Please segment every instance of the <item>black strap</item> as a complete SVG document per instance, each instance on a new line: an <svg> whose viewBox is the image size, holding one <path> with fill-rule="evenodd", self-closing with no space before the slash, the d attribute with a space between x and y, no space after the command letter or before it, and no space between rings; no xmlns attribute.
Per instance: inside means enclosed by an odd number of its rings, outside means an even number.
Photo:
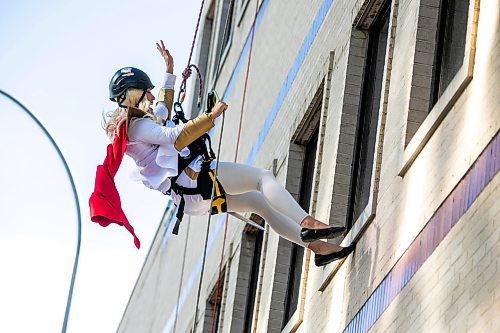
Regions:
<svg viewBox="0 0 500 333"><path fill-rule="evenodd" d="M176 216L177 218L176 223L173 228L172 233L176 235L178 234L179 227L184 215L185 201L184 195L195 195L200 193L199 189L197 188L189 188L182 186L179 185L175 183L172 183L172 185L169 191L172 190L181 197Z"/></svg>
<svg viewBox="0 0 500 333"><path fill-rule="evenodd" d="M180 196L187 195L195 195L200 194L200 190L197 188L190 188L179 185L175 183L173 185L172 183L171 190L172 190L177 194Z"/></svg>
<svg viewBox="0 0 500 333"><path fill-rule="evenodd" d="M178 235L178 231L180 226L180 224L183 218L184 212L185 203L184 196L181 196L181 199L176 216L177 218L176 222L172 231L173 234Z"/></svg>
<svg viewBox="0 0 500 333"><path fill-rule="evenodd" d="M179 155L178 166L178 174L170 179L171 181L171 187L165 193L170 195L172 190L181 197L176 216L177 220L172 233L178 235L178 230L184 214L185 202L184 195L194 195L201 194L200 185L199 181L197 188L188 188L178 185L176 182L181 173L190 165L193 160L199 156L202 156L203 160L200 173L209 173L211 161L217 158L212 148L210 136L206 132L187 146L190 151L190 155L188 158L184 158ZM188 120L185 117L181 102L175 102L173 106L175 114L172 118L172 120L177 126L181 121L185 124ZM208 104L208 102L212 100L209 95L207 105L210 109L214 106Z"/></svg>
<svg viewBox="0 0 500 333"><path fill-rule="evenodd" d="M137 109L139 106L139 105L145 96L147 92L147 90L143 90L143 92L140 98L137 102L135 106Z"/></svg>

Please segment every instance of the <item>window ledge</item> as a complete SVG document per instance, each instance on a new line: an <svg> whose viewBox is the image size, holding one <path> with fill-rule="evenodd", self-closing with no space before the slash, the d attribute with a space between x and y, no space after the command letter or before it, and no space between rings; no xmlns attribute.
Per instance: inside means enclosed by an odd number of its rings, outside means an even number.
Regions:
<svg viewBox="0 0 500 333"><path fill-rule="evenodd" d="M408 144L404 152L402 164L398 175L404 178L404 176L425 146L444 119L454 103L465 89L472 77L468 72L467 66L464 65L457 74L446 89L415 134Z"/></svg>
<svg viewBox="0 0 500 333"><path fill-rule="evenodd" d="M297 309L292 316L285 327L281 330L281 333L292 333L296 331L302 322L303 321L301 317L300 319L300 311L301 310Z"/></svg>
<svg viewBox="0 0 500 333"><path fill-rule="evenodd" d="M375 206L373 203L373 195L371 195L370 200L368 204L360 216L356 221L348 233L343 240L340 245L344 247L350 245L353 241L357 241L363 233L373 220L375 216ZM322 292L324 291L338 271L343 264L346 259L342 259L331 264L324 266L321 273L322 277L322 282L318 290Z"/></svg>

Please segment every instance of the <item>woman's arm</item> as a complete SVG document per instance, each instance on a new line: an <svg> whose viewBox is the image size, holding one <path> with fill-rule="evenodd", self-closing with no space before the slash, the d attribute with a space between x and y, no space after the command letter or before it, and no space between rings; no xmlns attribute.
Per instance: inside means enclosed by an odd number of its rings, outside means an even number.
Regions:
<svg viewBox="0 0 500 333"><path fill-rule="evenodd" d="M207 114L203 114L198 117L190 120L184 124L182 123L174 127L167 127L159 124L148 118L136 118L131 121L128 130L128 137L129 141L142 142L152 144L164 145L173 144L176 149L180 151L212 128L214 124L212 117Z"/></svg>
<svg viewBox="0 0 500 333"><path fill-rule="evenodd" d="M156 47L165 61L166 71L163 87L161 88L159 92L157 105L154 110L155 114L165 120L170 118L173 102L174 97L175 75L173 75L173 71L174 67L173 58L169 52L166 48L162 40L160 40L160 44L156 42Z"/></svg>
<svg viewBox="0 0 500 333"><path fill-rule="evenodd" d="M214 120L217 118L227 109L228 105L222 101L218 101L209 114L204 113L197 117L188 121L179 135L174 144L175 148L179 151L181 150L198 138L203 134L209 131L214 125Z"/></svg>
<svg viewBox="0 0 500 333"><path fill-rule="evenodd" d="M140 142L159 145L164 145L173 144L183 129L185 124L180 124L174 127L167 127L159 124L149 118L135 118L130 122L127 133L128 140L134 142Z"/></svg>
<svg viewBox="0 0 500 333"><path fill-rule="evenodd" d="M169 73L165 73L164 83L162 88L160 89L157 100L158 100L157 104L154 109L153 112L158 116L165 120L169 119L171 114L174 96L174 88L176 77L175 75Z"/></svg>

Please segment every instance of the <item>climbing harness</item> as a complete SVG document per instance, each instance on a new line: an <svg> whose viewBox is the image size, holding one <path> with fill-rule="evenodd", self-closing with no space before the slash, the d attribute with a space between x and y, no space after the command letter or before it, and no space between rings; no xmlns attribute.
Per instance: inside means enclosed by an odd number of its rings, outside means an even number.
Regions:
<svg viewBox="0 0 500 333"><path fill-rule="evenodd" d="M184 215L185 201L184 195L200 195L205 200L211 199L210 214L218 214L227 211L225 192L221 184L216 178L214 171L210 167L212 161L216 160L216 156L212 149L210 136L206 133L187 146L190 152L189 156L184 158L179 153L178 158L178 175L171 178L171 187L164 193L170 195L172 191L181 197L176 216L177 220L171 233L178 235L179 227ZM202 156L202 160L201 169L197 177L197 186L194 188L185 187L177 184L177 180L181 173L199 156ZM171 120L177 125L181 122L185 123L187 122L180 102L175 102L174 107L175 116ZM217 101L216 93L210 92L207 99L207 113L211 111ZM214 183L215 193L212 200L212 185Z"/></svg>

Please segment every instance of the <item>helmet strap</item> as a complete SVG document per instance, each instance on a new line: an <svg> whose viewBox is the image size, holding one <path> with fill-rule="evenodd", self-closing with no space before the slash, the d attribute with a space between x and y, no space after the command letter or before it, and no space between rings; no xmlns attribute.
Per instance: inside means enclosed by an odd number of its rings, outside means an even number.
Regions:
<svg viewBox="0 0 500 333"><path fill-rule="evenodd" d="M145 96L147 92L146 90L143 90L143 92L140 98L136 104L135 107L138 108L140 103L141 103Z"/></svg>
<svg viewBox="0 0 500 333"><path fill-rule="evenodd" d="M126 92L123 93L119 96L117 98L117 102L120 107L125 107L125 106L121 104L125 101L126 97Z"/></svg>

